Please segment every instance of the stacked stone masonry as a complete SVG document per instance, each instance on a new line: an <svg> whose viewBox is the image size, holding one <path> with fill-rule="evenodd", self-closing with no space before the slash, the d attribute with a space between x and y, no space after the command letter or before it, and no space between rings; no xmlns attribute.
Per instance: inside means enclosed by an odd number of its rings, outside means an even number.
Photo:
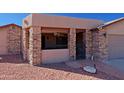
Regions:
<svg viewBox="0 0 124 93"><path fill-rule="evenodd" d="M21 50L21 28L15 26L11 26L9 30L8 32L7 30L8 33L7 39L8 37L7 41L8 39L8 53L11 54L20 54Z"/></svg>
<svg viewBox="0 0 124 93"><path fill-rule="evenodd" d="M70 28L69 35L69 52L70 60L76 60L76 29L74 28Z"/></svg>
<svg viewBox="0 0 124 93"><path fill-rule="evenodd" d="M40 65L41 63L41 27L31 27L29 31L30 31L29 38L29 60L30 64L35 65Z"/></svg>
<svg viewBox="0 0 124 93"><path fill-rule="evenodd" d="M99 55L100 61L101 61L105 62L108 58L108 53L107 48L108 50L107 43L107 39L106 32L102 31L99 31Z"/></svg>
<svg viewBox="0 0 124 93"><path fill-rule="evenodd" d="M85 36L86 40L86 59L90 59L92 55L92 32L88 30L86 30L86 38Z"/></svg>
<svg viewBox="0 0 124 93"><path fill-rule="evenodd" d="M106 61L108 58L107 43L107 38L105 32L101 31L92 31L93 35L92 33L93 37L93 42L92 43L93 45L92 50L94 57L95 60L100 61Z"/></svg>
<svg viewBox="0 0 124 93"><path fill-rule="evenodd" d="M23 58L24 60L28 60L28 59L27 55L28 57L27 51L28 53L28 47L27 49L28 43L28 41L27 41L29 37L27 37L27 35L29 31L26 29L22 29L22 48Z"/></svg>

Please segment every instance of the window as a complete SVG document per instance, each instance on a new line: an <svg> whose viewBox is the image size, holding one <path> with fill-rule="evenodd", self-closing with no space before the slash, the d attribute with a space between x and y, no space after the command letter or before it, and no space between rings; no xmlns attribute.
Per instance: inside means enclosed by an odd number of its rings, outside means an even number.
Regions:
<svg viewBox="0 0 124 93"><path fill-rule="evenodd" d="M67 48L67 42L68 44L67 40L68 42L67 38L67 34L63 34L63 36L56 36L56 45L59 49L59 47L62 48Z"/></svg>
<svg viewBox="0 0 124 93"><path fill-rule="evenodd" d="M42 43L42 49L66 49L68 46L68 38L66 33L42 33L42 41L41 39Z"/></svg>

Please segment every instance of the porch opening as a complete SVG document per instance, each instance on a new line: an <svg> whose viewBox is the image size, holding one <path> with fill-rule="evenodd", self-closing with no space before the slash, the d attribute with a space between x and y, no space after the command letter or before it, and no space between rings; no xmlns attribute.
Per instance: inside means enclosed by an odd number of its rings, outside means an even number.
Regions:
<svg viewBox="0 0 124 93"><path fill-rule="evenodd" d="M68 34L66 33L60 33L57 32L53 33L42 33L42 47L43 51L45 49L67 49L68 47Z"/></svg>
<svg viewBox="0 0 124 93"><path fill-rule="evenodd" d="M80 29L81 30L77 29L79 30L76 30L76 58L77 60L81 59L85 59L86 57L86 47L85 34L85 30Z"/></svg>
<svg viewBox="0 0 124 93"><path fill-rule="evenodd" d="M42 56L41 60L42 58L42 63L46 64L47 63L55 63L64 62L69 60L69 56L68 41L68 35L69 29L55 28L42 28L41 35L41 48L42 54L41 58Z"/></svg>

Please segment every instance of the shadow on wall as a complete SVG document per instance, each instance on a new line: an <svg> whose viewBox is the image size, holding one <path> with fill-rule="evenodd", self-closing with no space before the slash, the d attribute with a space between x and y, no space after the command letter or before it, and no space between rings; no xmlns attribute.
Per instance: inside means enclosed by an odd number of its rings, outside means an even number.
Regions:
<svg viewBox="0 0 124 93"><path fill-rule="evenodd" d="M23 55L1 55L0 58L0 63L7 63L18 64L22 64L23 62L23 64L27 62L23 61L22 56Z"/></svg>

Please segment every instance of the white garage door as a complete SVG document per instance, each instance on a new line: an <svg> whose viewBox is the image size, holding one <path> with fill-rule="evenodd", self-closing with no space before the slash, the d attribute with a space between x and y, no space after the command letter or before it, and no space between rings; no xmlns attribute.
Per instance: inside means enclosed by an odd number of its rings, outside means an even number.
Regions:
<svg viewBox="0 0 124 93"><path fill-rule="evenodd" d="M0 31L0 55L6 55L7 53L7 31Z"/></svg>
<svg viewBox="0 0 124 93"><path fill-rule="evenodd" d="M109 59L122 58L124 58L124 35L108 35L108 47Z"/></svg>

